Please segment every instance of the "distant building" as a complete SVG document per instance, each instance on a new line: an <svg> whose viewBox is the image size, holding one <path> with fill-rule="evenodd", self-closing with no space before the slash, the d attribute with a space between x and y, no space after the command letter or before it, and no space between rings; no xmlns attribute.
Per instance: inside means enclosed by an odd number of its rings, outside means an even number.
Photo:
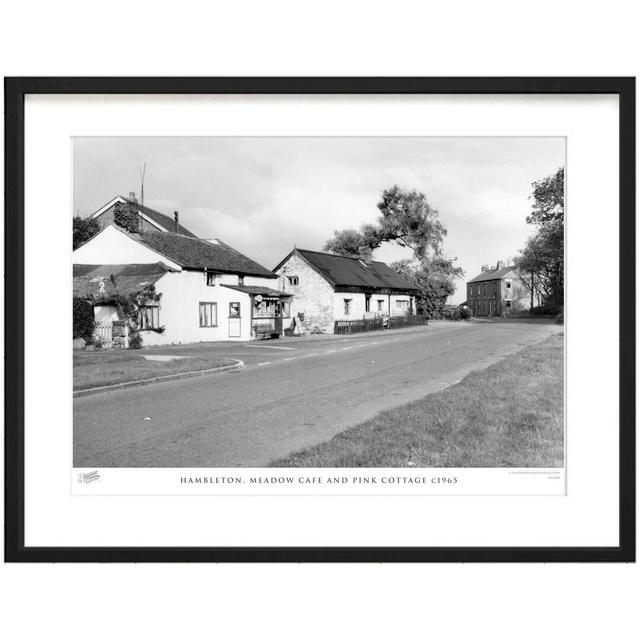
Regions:
<svg viewBox="0 0 640 640"><path fill-rule="evenodd" d="M530 306L530 293L522 282L518 269L513 265L507 266L500 260L495 267L482 266L481 273L467 282L467 299L466 304L474 316L481 317L507 316L516 311L528 310Z"/></svg>
<svg viewBox="0 0 640 640"><path fill-rule="evenodd" d="M360 259L340 256L323 252L294 249L274 268L274 272L280 276L284 292L293 295L291 299L291 315L304 314L304 325L306 329L332 333L335 321L415 314L415 297L418 289L384 263L376 261L366 262Z"/></svg>

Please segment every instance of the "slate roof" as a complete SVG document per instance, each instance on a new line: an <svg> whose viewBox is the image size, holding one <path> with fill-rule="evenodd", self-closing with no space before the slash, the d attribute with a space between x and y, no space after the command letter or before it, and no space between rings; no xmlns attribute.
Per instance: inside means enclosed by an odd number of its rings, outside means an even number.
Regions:
<svg viewBox="0 0 640 640"><path fill-rule="evenodd" d="M165 229L170 232L174 232L175 228L175 222L173 218L148 207L140 205L140 203L127 197L121 196L126 201L137 205L140 211L147 217L163 227ZM198 237L181 224L178 224L178 233L190 237L195 238Z"/></svg>
<svg viewBox="0 0 640 640"><path fill-rule="evenodd" d="M417 288L383 262L373 261L367 265L362 261L356 258L350 258L322 252L296 249L299 254L317 271L335 287L357 287L365 289L377 289L416 290Z"/></svg>
<svg viewBox="0 0 640 640"><path fill-rule="evenodd" d="M516 266L512 265L507 267L499 269L495 269L483 272L476 276L472 279L467 282L472 283L484 281L489 281L496 280L508 277L510 273L516 270Z"/></svg>
<svg viewBox="0 0 640 640"><path fill-rule="evenodd" d="M168 272L174 270L161 262L153 264L98 265L73 264L73 297L90 297L96 300L109 298L116 293L126 295L132 293L138 293L158 280ZM111 277L115 278L115 286Z"/></svg>
<svg viewBox="0 0 640 640"><path fill-rule="evenodd" d="M209 241L174 233L164 232L146 232L139 234L131 234L132 237L184 268L189 269L208 269L216 272L258 276L270 278L278 278L274 273L231 247L218 240Z"/></svg>
<svg viewBox="0 0 640 640"><path fill-rule="evenodd" d="M221 286L252 295L260 295L268 297L292 297L292 294L288 294L271 288L259 286L253 286L235 285L223 284Z"/></svg>

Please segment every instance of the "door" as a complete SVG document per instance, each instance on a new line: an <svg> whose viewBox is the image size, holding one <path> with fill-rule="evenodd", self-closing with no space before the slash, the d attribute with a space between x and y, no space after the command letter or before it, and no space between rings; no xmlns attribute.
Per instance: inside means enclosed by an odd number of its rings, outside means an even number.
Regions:
<svg viewBox="0 0 640 640"><path fill-rule="evenodd" d="M229 302L229 337L241 337L241 325L240 302Z"/></svg>

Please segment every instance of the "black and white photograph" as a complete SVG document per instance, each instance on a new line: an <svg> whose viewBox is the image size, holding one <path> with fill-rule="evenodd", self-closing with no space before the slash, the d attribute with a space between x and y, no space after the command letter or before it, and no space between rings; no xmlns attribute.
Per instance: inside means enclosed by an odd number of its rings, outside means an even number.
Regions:
<svg viewBox="0 0 640 640"><path fill-rule="evenodd" d="M565 137L79 137L73 138L73 254L73 467L80 469L137 468L284 468L523 469L563 469L565 465Z"/></svg>

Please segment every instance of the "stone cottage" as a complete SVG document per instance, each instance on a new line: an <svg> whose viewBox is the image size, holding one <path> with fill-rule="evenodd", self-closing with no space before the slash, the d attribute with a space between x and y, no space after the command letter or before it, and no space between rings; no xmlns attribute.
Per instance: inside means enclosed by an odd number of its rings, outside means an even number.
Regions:
<svg viewBox="0 0 640 640"><path fill-rule="evenodd" d="M333 333L335 320L359 320L365 318L411 315L415 314L415 297L418 289L383 262L373 261L368 262L355 258L344 257L322 252L296 249L292 251L274 268L274 272L281 277L281 285L284 292L291 295L291 315L304 314L304 325L307 330Z"/></svg>

